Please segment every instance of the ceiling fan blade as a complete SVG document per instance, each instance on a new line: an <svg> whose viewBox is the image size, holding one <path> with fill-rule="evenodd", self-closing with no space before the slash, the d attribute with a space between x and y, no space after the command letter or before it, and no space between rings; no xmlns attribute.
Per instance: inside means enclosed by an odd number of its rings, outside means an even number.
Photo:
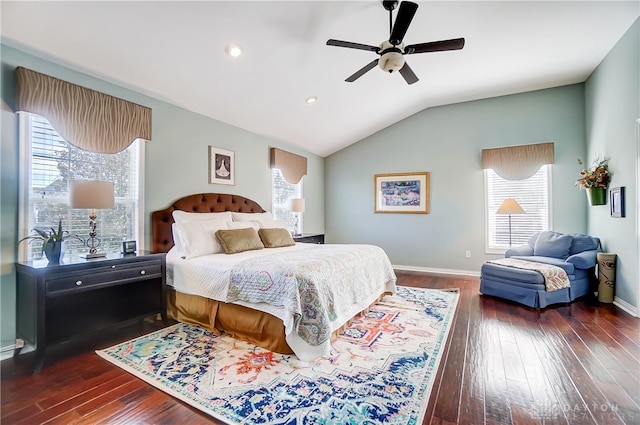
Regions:
<svg viewBox="0 0 640 425"><path fill-rule="evenodd" d="M326 43L327 45L332 46L342 47L369 51L378 52L380 47L351 42L331 39L330 39Z"/></svg>
<svg viewBox="0 0 640 425"><path fill-rule="evenodd" d="M370 70L377 66L379 59L376 59L371 62L350 76L344 81L349 82L353 82L360 77Z"/></svg>
<svg viewBox="0 0 640 425"><path fill-rule="evenodd" d="M418 81L419 80L406 61L401 69L400 67L399 73L403 76L405 80L408 84L412 84Z"/></svg>
<svg viewBox="0 0 640 425"><path fill-rule="evenodd" d="M417 10L418 6L415 2L403 1L400 5L392 31L389 40L390 43L395 46L400 45Z"/></svg>
<svg viewBox="0 0 640 425"><path fill-rule="evenodd" d="M405 54L411 54L433 52L440 51L459 50L463 48L465 44L465 38L456 38L458 39L443 40L439 41L415 44L407 46L404 48Z"/></svg>

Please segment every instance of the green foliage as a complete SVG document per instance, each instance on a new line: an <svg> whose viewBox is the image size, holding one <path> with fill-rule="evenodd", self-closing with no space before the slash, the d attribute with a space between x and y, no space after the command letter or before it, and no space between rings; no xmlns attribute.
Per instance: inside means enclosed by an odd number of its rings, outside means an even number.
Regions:
<svg viewBox="0 0 640 425"><path fill-rule="evenodd" d="M602 188L606 189L611 179L611 174L608 167L609 158L597 158L593 163L592 167L581 170L579 174L580 178L574 184L584 189L595 188ZM579 165L584 166L583 162L580 158L576 158Z"/></svg>
<svg viewBox="0 0 640 425"><path fill-rule="evenodd" d="M26 240L32 241L37 240L42 242L41 250L44 252L45 247L48 243L57 242L61 242L71 238L73 238L84 242L80 237L76 235L72 235L67 231L62 229L62 219L59 219L58 224L57 230L52 227L48 230L44 229L46 230L35 228L31 230L36 234L27 236L24 238L20 239L18 243L20 243Z"/></svg>

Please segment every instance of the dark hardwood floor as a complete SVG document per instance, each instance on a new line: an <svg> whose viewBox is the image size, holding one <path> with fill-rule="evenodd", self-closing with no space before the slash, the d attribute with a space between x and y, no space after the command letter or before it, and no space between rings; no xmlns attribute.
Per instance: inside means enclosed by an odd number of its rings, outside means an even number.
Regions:
<svg viewBox="0 0 640 425"><path fill-rule="evenodd" d="M447 353L438 374L423 424L640 424L640 321L609 304L591 306L581 300L539 311L499 299L478 295L479 279L424 275L420 273L398 272L398 283L402 285L433 288L460 288L461 294L458 311L450 336ZM1 424L206 424L219 422L156 389L100 358L93 351L94 340L79 344L66 344L50 353L40 374L31 376L33 356L27 354L2 362L1 403ZM149 321L122 329L99 341L99 348L149 332L163 325L160 321Z"/></svg>

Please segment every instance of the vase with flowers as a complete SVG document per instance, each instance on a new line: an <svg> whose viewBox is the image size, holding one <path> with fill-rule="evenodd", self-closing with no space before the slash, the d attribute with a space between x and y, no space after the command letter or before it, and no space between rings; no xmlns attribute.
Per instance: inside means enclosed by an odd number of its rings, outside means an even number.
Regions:
<svg viewBox="0 0 640 425"><path fill-rule="evenodd" d="M591 167L583 169L579 172L580 177L575 184L586 191L588 199L591 205L606 205L606 190L611 179L611 174L608 167L609 158L597 158ZM584 166L583 161L579 158L577 158L578 164Z"/></svg>

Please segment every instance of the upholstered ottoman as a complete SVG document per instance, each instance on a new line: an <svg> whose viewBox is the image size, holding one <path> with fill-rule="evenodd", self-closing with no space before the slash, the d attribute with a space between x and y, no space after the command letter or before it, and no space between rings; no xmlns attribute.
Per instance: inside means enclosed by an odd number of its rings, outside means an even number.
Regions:
<svg viewBox="0 0 640 425"><path fill-rule="evenodd" d="M560 303L567 303L571 302L570 288L564 288L553 291L546 291L545 283L542 274L533 270L519 269L489 262L485 262L481 268L480 293L514 301L528 306L534 308L543 308L551 304Z"/></svg>

